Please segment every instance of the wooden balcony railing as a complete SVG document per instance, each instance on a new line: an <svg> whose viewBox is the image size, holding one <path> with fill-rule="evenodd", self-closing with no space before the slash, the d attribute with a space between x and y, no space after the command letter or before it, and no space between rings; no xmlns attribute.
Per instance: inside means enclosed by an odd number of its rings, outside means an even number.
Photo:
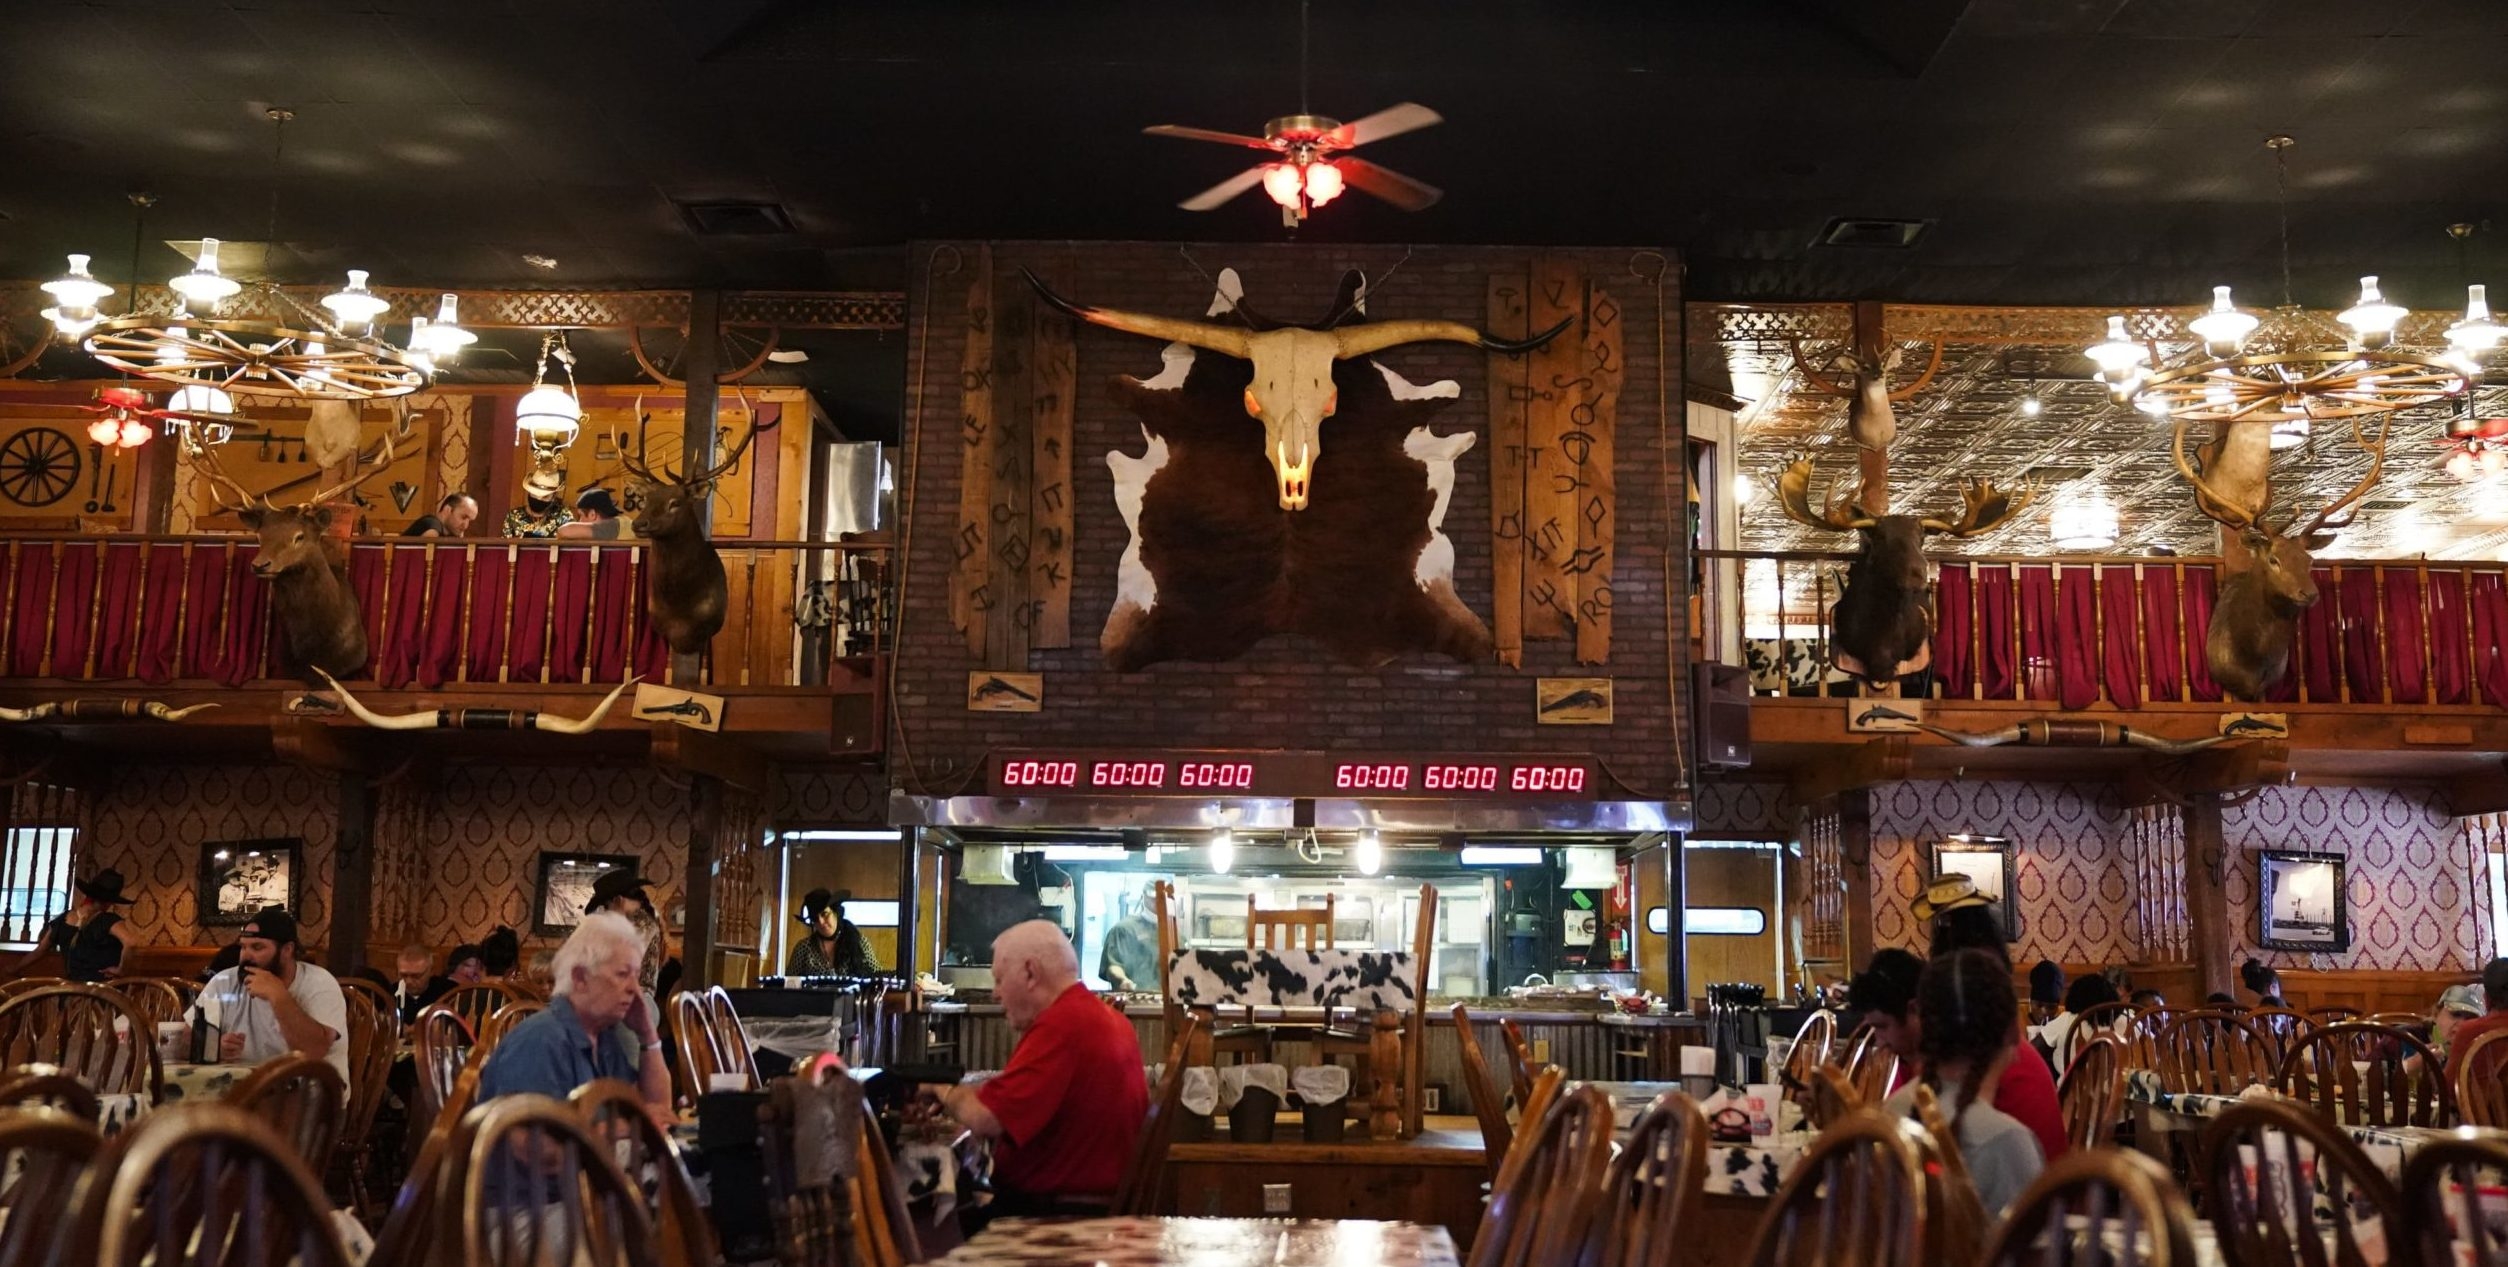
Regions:
<svg viewBox="0 0 2508 1267"><path fill-rule="evenodd" d="M598 684L619 682L630 673L665 681L670 655L644 617L645 544L491 540L359 538L348 544L350 582L359 600L371 654L364 678L386 689L478 683ZM111 536L9 537L0 553L0 677L160 684L203 680L229 685L287 676L270 606L271 586L251 571L258 544L252 536ZM713 643L701 684L724 686L811 685L826 681L832 658L881 654L888 650L892 616L887 545L768 541L720 543L729 583L729 617Z"/></svg>
<svg viewBox="0 0 2508 1267"><path fill-rule="evenodd" d="M2063 709L2220 701L2224 695L2205 667L2204 641L2216 593L2216 559L2077 556L2061 558L1943 557L1928 595L1934 617L1933 664L1909 683L1919 694L1946 699L2045 701ZM2343 560L2322 562L2313 573L2321 597L2299 617L2292 670L2267 702L2508 709L2508 565L2479 563ZM1734 630L1756 694L1852 695L1852 683L1829 667L1829 620L1849 554L1699 550L1716 621L1731 622L1708 646L1732 648Z"/></svg>

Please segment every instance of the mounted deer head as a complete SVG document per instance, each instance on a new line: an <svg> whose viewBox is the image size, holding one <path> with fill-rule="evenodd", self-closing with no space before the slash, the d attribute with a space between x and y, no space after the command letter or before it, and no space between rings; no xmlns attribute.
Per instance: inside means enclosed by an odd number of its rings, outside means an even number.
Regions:
<svg viewBox="0 0 2508 1267"><path fill-rule="evenodd" d="M1848 434L1861 449L1885 451L1895 439L1897 429L1892 405L1912 398L1933 380L1941 363L1943 347L1939 340L1933 343L1929 363L1912 384L1894 391L1887 384L1903 355L1903 348L1895 345L1840 349L1818 370L1805 358L1799 344L1789 344L1794 365L1809 385L1822 394L1843 397L1849 400ZM1832 378L1826 370L1844 371L1844 379Z"/></svg>
<svg viewBox="0 0 2508 1267"><path fill-rule="evenodd" d="M737 438L721 458L703 470L684 476L667 463L658 473L646 460L646 416L640 396L635 404L640 426L632 455L621 436L617 440L622 466L645 487L637 523L637 534L653 542L653 556L648 572L647 617L675 654L701 653L723 624L728 603L727 580L719 555L706 536L705 501L715 483L736 466L760 429L753 408L736 392L745 420Z"/></svg>
<svg viewBox="0 0 2508 1267"><path fill-rule="evenodd" d="M2303 526L2288 521L2278 533L2264 525L2266 507L2250 513L2235 498L2211 486L2187 458L2185 421L2175 425L2171 452L2177 468L2193 489L2198 510L2234 532L2251 560L2248 567L2220 578L2206 640L2206 663L2213 680L2239 700L2258 701L2287 674L2298 615L2318 601L2320 594L2312 575L2314 552L2325 548L2352 519L2351 510L2380 479L2393 413L2382 413L2374 441L2359 418L2351 420L2355 441L2372 455L2367 472L2351 490L2322 509ZM2239 427L2270 427L2270 421L2260 419L2230 424Z"/></svg>
<svg viewBox="0 0 2508 1267"><path fill-rule="evenodd" d="M1930 614L1925 605L1927 571L1922 551L1924 538L1935 533L1965 538L1988 532L2017 516L2032 501L2034 489L2004 490L1981 478L1962 485L1963 511L1957 519L1896 515L1872 516L1856 508L1853 498L1828 497L1815 512L1808 496L1814 467L1806 456L1792 463L1775 482L1779 507L1790 518L1813 528L1860 534L1862 548L1850 567L1832 616L1831 655L1838 669L1868 682L1885 683L1930 666Z"/></svg>
<svg viewBox="0 0 2508 1267"><path fill-rule="evenodd" d="M334 512L330 503L349 495L392 464L392 436L384 436L372 466L345 482L315 491L305 502L281 506L248 491L224 471L214 447L203 447L194 437L186 444L219 507L237 515L259 538L259 549L251 564L255 575L272 584L272 596L291 662L300 668L340 675L352 674L365 665L368 654L361 609L347 579L344 554L331 530Z"/></svg>

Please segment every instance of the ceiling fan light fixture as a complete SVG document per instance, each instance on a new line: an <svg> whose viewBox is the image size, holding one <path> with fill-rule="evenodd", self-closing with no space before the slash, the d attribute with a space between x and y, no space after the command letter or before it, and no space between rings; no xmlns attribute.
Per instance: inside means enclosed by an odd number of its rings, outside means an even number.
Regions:
<svg viewBox="0 0 2508 1267"><path fill-rule="evenodd" d="M1262 181L1266 194L1280 207L1292 209L1298 206L1302 191L1302 179L1295 165L1286 162L1271 165L1265 172Z"/></svg>
<svg viewBox="0 0 2508 1267"><path fill-rule="evenodd" d="M1318 160L1307 167L1304 176L1304 186L1306 195L1311 205L1322 206L1340 195L1344 188L1344 175L1331 162Z"/></svg>

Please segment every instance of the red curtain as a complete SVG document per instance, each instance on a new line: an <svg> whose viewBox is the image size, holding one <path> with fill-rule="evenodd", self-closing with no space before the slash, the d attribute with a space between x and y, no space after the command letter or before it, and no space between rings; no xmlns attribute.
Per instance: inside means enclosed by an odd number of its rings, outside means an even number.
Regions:
<svg viewBox="0 0 2508 1267"><path fill-rule="evenodd" d="M505 549L497 548L480 553L468 582L470 617L464 651L465 671L470 682L497 682L509 642L507 623L514 566Z"/></svg>
<svg viewBox="0 0 2508 1267"><path fill-rule="evenodd" d="M2093 570L2086 566L2061 567L2053 596L2057 605L2056 642L2053 666L2059 697L2066 710L2087 709L2098 701L2101 658L2099 644L2098 611Z"/></svg>
<svg viewBox="0 0 2508 1267"><path fill-rule="evenodd" d="M2140 608L2144 662L2147 666L2152 700L2173 701L2181 699L2186 685L2184 643L2181 635L2179 586L2176 570L2169 566L2147 566L2142 576Z"/></svg>
<svg viewBox="0 0 2508 1267"><path fill-rule="evenodd" d="M539 682L548 655L553 553L546 548L526 547L517 552L510 589L508 629L507 681Z"/></svg>
<svg viewBox="0 0 2508 1267"><path fill-rule="evenodd" d="M1935 593L1936 615L1932 647L1934 671L1945 698L1969 698L1973 673L1972 572L1967 564L1944 564L1939 571Z"/></svg>
<svg viewBox="0 0 2508 1267"><path fill-rule="evenodd" d="M2103 626L2101 666L2108 696L2122 709L2138 708L2141 702L2142 639L2138 636L2140 601L2131 565L2103 567L2097 577L2099 616Z"/></svg>
<svg viewBox="0 0 2508 1267"><path fill-rule="evenodd" d="M2018 618L2023 689L2031 700L2050 700L2056 695L2055 660L2058 642L2054 568L2046 566L2020 567L2017 593L2019 600Z"/></svg>
<svg viewBox="0 0 2508 1267"><path fill-rule="evenodd" d="M637 551L621 547L604 547L595 552L590 651L595 682L616 682L627 676L634 649L633 639L637 601L641 591Z"/></svg>
<svg viewBox="0 0 2508 1267"><path fill-rule="evenodd" d="M599 551L591 548L573 547L556 549L556 573L552 612L549 682L556 683L575 683L583 681L584 652L591 622L595 563Z"/></svg>
<svg viewBox="0 0 2508 1267"><path fill-rule="evenodd" d="M101 681L132 676L144 555L144 546L135 542L111 542L103 547L98 578L95 667L94 676Z"/></svg>
<svg viewBox="0 0 2508 1267"><path fill-rule="evenodd" d="M54 543L32 541L21 544L12 581L11 600L13 624L7 660L10 677L42 677L44 656L50 631L57 616L50 605L54 568Z"/></svg>
<svg viewBox="0 0 2508 1267"><path fill-rule="evenodd" d="M2329 589L2324 571L2317 573L2322 594L2338 594L2340 642L2344 677L2354 703L2367 703L2379 701L2382 682L2377 641L2378 581L2372 569L2358 568L2342 571ZM2320 600L2319 608L2335 606Z"/></svg>
<svg viewBox="0 0 2508 1267"><path fill-rule="evenodd" d="M2188 694L2191 699L2204 702L2219 701L2223 692L2210 675L2206 653L2206 639L2215 598L2216 574L2210 566L2191 566L2184 569L2185 581L2181 599L2181 627L2185 648Z"/></svg>
<svg viewBox="0 0 2508 1267"><path fill-rule="evenodd" d="M2386 572L2381 592L2385 615L2385 663L2394 703L2424 703L2428 697L2428 646L2424 625L2423 590L2418 573L2407 569Z"/></svg>
<svg viewBox="0 0 2508 1267"><path fill-rule="evenodd" d="M438 547L434 550L431 562L421 559L429 569L425 588L427 597L423 612L424 627L418 639L415 669L418 684L431 689L460 676L464 624L474 605L469 600L470 565L467 549ZM413 610L413 627L422 613Z"/></svg>
<svg viewBox="0 0 2508 1267"><path fill-rule="evenodd" d="M184 626L184 585L188 575L183 545L164 543L149 546L140 610L135 675L146 684L166 684L179 675L182 647L179 638Z"/></svg>
<svg viewBox="0 0 2508 1267"><path fill-rule="evenodd" d="M2468 624L2469 616L2464 573L2441 571L2429 574L2429 622L2427 638L2431 668L2432 703L2444 705L2470 704Z"/></svg>
<svg viewBox="0 0 2508 1267"><path fill-rule="evenodd" d="M74 680L87 676L87 660L94 636L98 543L91 540L62 543L56 556L56 576L52 599L54 622L50 666L51 676Z"/></svg>
<svg viewBox="0 0 2508 1267"><path fill-rule="evenodd" d="M1977 574L1978 633L1981 649L1979 670L1985 699L2013 699L2017 679L2016 648L2013 629L2014 593L2011 569L2001 567L1981 567Z"/></svg>
<svg viewBox="0 0 2508 1267"><path fill-rule="evenodd" d="M2473 574L2470 585L2476 677L2484 697L2494 706L2508 709L2508 575L2492 572Z"/></svg>

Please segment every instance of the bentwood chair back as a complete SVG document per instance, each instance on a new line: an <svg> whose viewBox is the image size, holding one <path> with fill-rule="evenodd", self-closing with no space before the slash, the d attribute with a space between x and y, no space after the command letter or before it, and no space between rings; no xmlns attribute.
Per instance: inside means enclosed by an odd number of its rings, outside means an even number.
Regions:
<svg viewBox="0 0 2508 1267"><path fill-rule="evenodd" d="M2366 1015L2359 1009L2347 1006L2323 1006L2306 1009L2306 1015L2317 1027L2366 1019Z"/></svg>
<svg viewBox="0 0 2508 1267"><path fill-rule="evenodd" d="M376 1232L373 1249L363 1267L430 1267L435 1261L433 1248L437 1227L436 1205L442 1195L443 1179L452 1131L450 1122L420 1132L428 1124L413 1121L412 1136L420 1140L404 1180Z"/></svg>
<svg viewBox="0 0 2508 1267"><path fill-rule="evenodd" d="M752 1047L744 1025L727 990L717 984L703 994L706 1027L715 1062L714 1073L738 1074L746 1078L746 1085L740 1089L753 1091L759 1088ZM709 1082L696 1088L700 1094L713 1089Z"/></svg>
<svg viewBox="0 0 2508 1267"><path fill-rule="evenodd" d="M1836 1028L1834 1015L1822 1009L1813 1013L1799 1029L1776 1079L1785 1098L1803 1107L1808 1112L1812 1108L1813 1071L1830 1061L1831 1049L1836 1045Z"/></svg>
<svg viewBox="0 0 2508 1267"><path fill-rule="evenodd" d="M779 1267L899 1267L922 1258L914 1231L877 1125L858 1085L831 1062L820 1058L805 1063L793 1076L772 1080L761 1114L767 1187Z"/></svg>
<svg viewBox="0 0 2508 1267"><path fill-rule="evenodd" d="M0 1114L0 1267L49 1267L61 1248L64 1215L75 1208L77 1190L104 1143L92 1123L53 1109L27 1108Z"/></svg>
<svg viewBox="0 0 2508 1267"><path fill-rule="evenodd" d="M461 1017L468 1032L474 1036L482 1035L489 1018L501 1007L526 997L517 986L502 981L484 981L473 984L458 986L448 991L429 1006L453 1012Z"/></svg>
<svg viewBox="0 0 2508 1267"><path fill-rule="evenodd" d="M638 1087L617 1079L598 1079L576 1090L568 1099L590 1129L593 1138L610 1146L627 1181L640 1197L660 1239L662 1261L669 1267L712 1267L720 1253L713 1225L697 1194L676 1141L659 1126L647 1110Z"/></svg>
<svg viewBox="0 0 2508 1267"><path fill-rule="evenodd" d="M2508 1128L2508 1029L2483 1034L2451 1058L2458 1111L2464 1124L2493 1128Z"/></svg>
<svg viewBox="0 0 2508 1267"><path fill-rule="evenodd" d="M2277 1066L2270 1042L2242 1019L2223 1011L2196 1011L2179 1016L2152 1036L2153 1052L2162 1089L2168 1092L2236 1096L2252 1085L2271 1083Z"/></svg>
<svg viewBox="0 0 2508 1267"><path fill-rule="evenodd" d="M1510 1018L1501 1018L1498 1025L1510 1058L1511 1090L1519 1108L1527 1102L1535 1067L1530 1047L1518 1025Z"/></svg>
<svg viewBox="0 0 2508 1267"><path fill-rule="evenodd" d="M1185 1059L1199 1017L1191 1017L1186 1021L1186 1028L1169 1047L1158 1084L1152 1090L1149 1108L1133 1154L1118 1185L1111 1212L1117 1216L1149 1216L1159 1213L1167 1155L1174 1138L1186 1065Z"/></svg>
<svg viewBox="0 0 2508 1267"><path fill-rule="evenodd" d="M1612 1160L1603 1185L1602 1210L1593 1218L1580 1263L1588 1267L1652 1267L1686 1257L1682 1237L1694 1235L1690 1227L1704 1198L1708 1127L1697 1104L1681 1092L1659 1095L1639 1116L1627 1141Z"/></svg>
<svg viewBox="0 0 2508 1267"><path fill-rule="evenodd" d="M413 1025L413 1052L418 1104L413 1124L430 1121L439 1115L454 1081L470 1058L477 1032L455 1011L433 1004L419 1013Z"/></svg>
<svg viewBox="0 0 2508 1267"><path fill-rule="evenodd" d="M56 1065L101 1095L134 1094L154 1098L161 1074L153 1026L124 995L93 985L61 984L22 993L0 1004L0 1068L39 1063Z"/></svg>
<svg viewBox="0 0 2508 1267"><path fill-rule="evenodd" d="M327 1061L292 1052L263 1063L227 1090L221 1100L271 1125L296 1148L298 1158L317 1180L328 1172L345 1118L346 1087L338 1072Z"/></svg>
<svg viewBox="0 0 2508 1267"><path fill-rule="evenodd" d="M279 1131L233 1105L198 1102L161 1106L126 1129L95 1159L81 1188L66 1262L113 1267L213 1262L220 1267L347 1267L348 1260L317 1182ZM224 1246L224 1252L210 1258L201 1247Z"/></svg>
<svg viewBox="0 0 2508 1267"><path fill-rule="evenodd" d="M100 1106L94 1091L58 1066L46 1064L30 1064L14 1068L0 1075L0 1109L56 1109L92 1124L99 1120Z"/></svg>
<svg viewBox="0 0 2508 1267"><path fill-rule="evenodd" d="M2316 1024L2307 1014L2284 1007L2256 1007L2239 1015L2263 1039L2273 1058L2275 1069L2293 1045L2314 1029Z"/></svg>
<svg viewBox="0 0 2508 1267"><path fill-rule="evenodd" d="M2485 1129L2460 1131L2424 1144L2405 1162L2400 1183L2404 1223L2395 1241L2397 1262L2411 1262L2414 1251L2423 1267L2508 1267L2508 1220L2500 1217L2508 1192L2508 1134Z"/></svg>
<svg viewBox="0 0 2508 1267"><path fill-rule="evenodd" d="M2192 1208L2163 1165L2137 1152L2099 1149L2072 1152L2050 1164L2014 1204L1979 1262L1985 1267L2197 1267Z"/></svg>
<svg viewBox="0 0 2508 1267"><path fill-rule="evenodd" d="M392 1011L397 1019L399 1000L393 990L361 976L341 975L337 979L345 995L361 996Z"/></svg>
<svg viewBox="0 0 2508 1267"><path fill-rule="evenodd" d="M170 978L152 977L123 977L107 983L107 987L126 998L152 1024L183 1020L190 1007L194 993L187 984Z"/></svg>
<svg viewBox="0 0 2508 1267"><path fill-rule="evenodd" d="M689 1100L710 1090L710 1076L718 1067L706 1014L706 1001L702 992L680 991L672 996L672 1029L679 1056L678 1062Z"/></svg>
<svg viewBox="0 0 2508 1267"><path fill-rule="evenodd" d="M2070 1065L2065 1069L2059 1089L2059 1107L2069 1143L2075 1148L2106 1148L2124 1111L2124 1044L2112 1034L2101 1034L2078 1046Z"/></svg>
<svg viewBox="0 0 2508 1267"><path fill-rule="evenodd" d="M2383 1252L2371 1258L2358 1233L2371 1215L2380 1229L2399 1227L2401 1201L2396 1187L2340 1128L2308 1108L2284 1100L2245 1100L2210 1120L2201 1134L2210 1217L2226 1267L2365 1267L2384 1260ZM2333 1215L2319 1218L2319 1202Z"/></svg>
<svg viewBox="0 0 2508 1267"><path fill-rule="evenodd" d="M1913 1091L1914 1115L1901 1126L1910 1145L1916 1152L1926 1179L1923 1238L1926 1261L1937 1264L1973 1263L1994 1221L1984 1208L1950 1122L1931 1087L1920 1084Z"/></svg>
<svg viewBox="0 0 2508 1267"><path fill-rule="evenodd" d="M1483 1136L1485 1164L1493 1178L1512 1144L1512 1130L1505 1114L1504 1094L1497 1085L1473 1029L1467 1006L1458 1002L1452 1008L1466 1092Z"/></svg>
<svg viewBox="0 0 2508 1267"><path fill-rule="evenodd" d="M388 1093L392 1069L398 1055L399 1032L398 1013L388 995L378 1002L373 991L344 991L349 1050L349 1098L338 1153L344 1163L344 1190L352 1210L362 1210L378 1196L373 1190L375 1126ZM412 1114L413 1129L425 1124Z"/></svg>
<svg viewBox="0 0 2508 1267"><path fill-rule="evenodd" d="M64 979L57 976L18 977L0 983L0 1002L34 990L66 983Z"/></svg>
<svg viewBox="0 0 2508 1267"><path fill-rule="evenodd" d="M1247 948L1319 950L1334 947L1333 922L1335 895L1326 894L1324 907L1318 910L1304 909L1266 911L1258 909L1255 896L1247 897L1246 943Z"/></svg>
<svg viewBox="0 0 2508 1267"><path fill-rule="evenodd" d="M2397 1127L2445 1127L2455 1125L2457 1110L2454 1094L2444 1074L2444 1061L2426 1043L2406 1032L2363 1022L2346 1021L2321 1026L2296 1042L2285 1055L2274 1084L2277 1092L2312 1104L2329 1119L2350 1126Z"/></svg>
<svg viewBox="0 0 2508 1267"><path fill-rule="evenodd" d="M496 1098L465 1116L451 1131L436 1209L435 1245L442 1260L483 1267L663 1267L664 1259L641 1195L622 1173L609 1141L597 1139L573 1107L543 1096L519 1095Z"/></svg>
<svg viewBox="0 0 2508 1267"><path fill-rule="evenodd" d="M1811 1070L1807 1093L1802 1097L1807 1121L1815 1130L1822 1129L1872 1102L1865 1100L1859 1089L1837 1066L1824 1064Z"/></svg>
<svg viewBox="0 0 2508 1267"><path fill-rule="evenodd" d="M2138 1009L2127 1026L2128 1068L2158 1071L2160 1061L2156 1040L2158 1034L2185 1013L2185 1009L2163 1006Z"/></svg>
<svg viewBox="0 0 2508 1267"><path fill-rule="evenodd" d="M1527 1124L1527 1147L1494 1189L1473 1243L1468 1267L1533 1267L1572 1262L1593 1229L1611 1165L1614 1119L1610 1098L1598 1088L1581 1085L1558 1099L1537 1123Z"/></svg>
<svg viewBox="0 0 2508 1267"><path fill-rule="evenodd" d="M2059 1072L2069 1069L2083 1047L2094 1037L2105 1036L2117 1038L2126 1049L2120 1062L2130 1068L2133 1042L2132 1020L2138 1012L2129 1004L2121 1001L2094 1005L2081 1011L2052 1053L2051 1066Z"/></svg>
<svg viewBox="0 0 2508 1267"><path fill-rule="evenodd" d="M1917 1267L1922 1263L1921 1226L1925 1184L1916 1153L1903 1136L1900 1122L1872 1109L1853 1114L1820 1134L1776 1194L1756 1232L1746 1261L1756 1267L1827 1267L1846 1263L1863 1267Z"/></svg>
<svg viewBox="0 0 2508 1267"><path fill-rule="evenodd" d="M532 1015L546 1010L547 1003L534 999L523 999L505 1004L490 1015L479 1031L477 1045L483 1052L492 1054L495 1047L518 1024Z"/></svg>

